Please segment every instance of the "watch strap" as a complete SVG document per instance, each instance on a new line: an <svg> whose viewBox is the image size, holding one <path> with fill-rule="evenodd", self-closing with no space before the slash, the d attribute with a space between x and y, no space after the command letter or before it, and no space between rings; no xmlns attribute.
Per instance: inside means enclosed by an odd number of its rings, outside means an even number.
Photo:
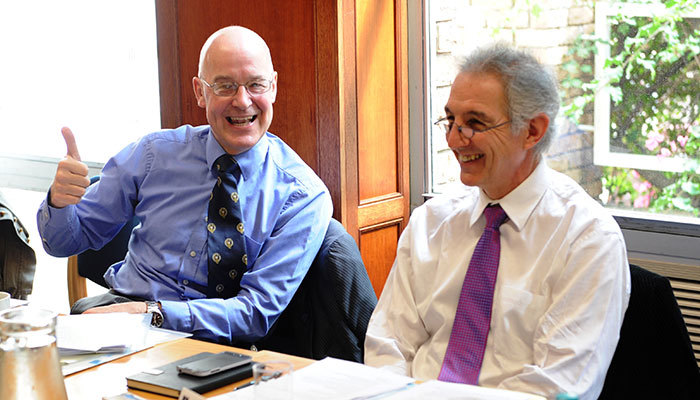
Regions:
<svg viewBox="0 0 700 400"><path fill-rule="evenodd" d="M163 323L163 316L159 302L151 301L147 301L147 312L152 314L151 325L155 327L161 327Z"/></svg>

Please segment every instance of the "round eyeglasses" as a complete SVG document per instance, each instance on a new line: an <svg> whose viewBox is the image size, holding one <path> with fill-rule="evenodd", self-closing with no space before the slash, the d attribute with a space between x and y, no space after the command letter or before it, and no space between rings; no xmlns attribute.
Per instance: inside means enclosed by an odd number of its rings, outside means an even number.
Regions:
<svg viewBox="0 0 700 400"><path fill-rule="evenodd" d="M439 119L433 124L439 127L444 131L445 135L449 134L454 126L456 126L461 138L466 139L471 139L475 133L480 133L488 131L505 125L511 122L510 120L501 123L496 125L479 129L475 128L465 125L459 125L455 124L453 120L448 119L448 117L443 117Z"/></svg>
<svg viewBox="0 0 700 400"><path fill-rule="evenodd" d="M247 92L251 95L256 95L268 92L272 87L272 79L256 78L244 84L240 84L233 81L218 81L212 84L209 83L203 79L199 78L205 85L212 89L215 95L223 97L233 96L237 93L240 86L244 86Z"/></svg>

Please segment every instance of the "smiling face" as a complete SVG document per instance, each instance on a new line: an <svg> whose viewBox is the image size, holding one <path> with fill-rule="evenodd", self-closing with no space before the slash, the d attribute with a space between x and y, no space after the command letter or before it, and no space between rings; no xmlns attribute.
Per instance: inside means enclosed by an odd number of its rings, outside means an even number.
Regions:
<svg viewBox="0 0 700 400"><path fill-rule="evenodd" d="M199 77L193 77L193 86L198 106L206 109L206 116L215 138L227 153L236 155L246 151L254 146L269 128L273 117L273 104L276 98L277 82L277 74L273 68L268 48L260 37L253 32L241 27L230 27L216 33L216 37L205 45L200 63ZM213 89L203 83L202 79L211 84L226 82L235 82L241 85L233 96L215 96ZM250 95L243 85L257 79L272 79L272 88L267 93Z"/></svg>
<svg viewBox="0 0 700 400"><path fill-rule="evenodd" d="M478 73L462 72L455 79L445 108L447 119L454 124L447 136L447 141L458 161L461 169L460 178L465 185L480 187L491 199L500 199L514 189L527 178L537 165L539 159L532 149L543 134L539 132L544 121L545 131L548 121L541 120L543 116L536 117L520 132L513 134L510 123L484 132L476 132L471 139L464 139L457 130L456 125L482 130L508 121L509 117L503 84L497 75L489 73Z"/></svg>

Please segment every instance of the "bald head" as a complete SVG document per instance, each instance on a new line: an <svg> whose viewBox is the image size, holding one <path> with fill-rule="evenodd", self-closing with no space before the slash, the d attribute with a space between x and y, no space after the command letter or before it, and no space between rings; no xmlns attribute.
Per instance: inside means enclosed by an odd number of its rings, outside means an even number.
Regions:
<svg viewBox="0 0 700 400"><path fill-rule="evenodd" d="M277 92L277 74L273 68L269 49L263 39L253 31L239 26L231 26L219 30L208 38L201 50L198 75L191 80L198 107L204 108L213 136L225 151L230 154L240 154L252 148L265 134L273 119L273 107ZM221 87L228 88L222 91Z"/></svg>
<svg viewBox="0 0 700 400"><path fill-rule="evenodd" d="M241 52L255 56L264 61L268 65L270 70L273 71L272 62L270 52L268 47L264 40L258 34L251 30L241 26L228 26L213 33L206 41L201 49L199 61L198 76L203 77L207 74L208 67L213 56L219 52L224 52L234 54Z"/></svg>

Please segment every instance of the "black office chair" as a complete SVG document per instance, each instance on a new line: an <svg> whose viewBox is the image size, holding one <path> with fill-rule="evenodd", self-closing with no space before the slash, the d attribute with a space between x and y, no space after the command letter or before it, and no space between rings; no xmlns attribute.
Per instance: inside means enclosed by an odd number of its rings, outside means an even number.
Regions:
<svg viewBox="0 0 700 400"><path fill-rule="evenodd" d="M624 318L620 334L620 339L607 374L603 389L599 399L651 399L696 400L700 399L700 372L694 356L688 332L668 279L664 277L634 265L630 265L632 290L628 308Z"/></svg>
<svg viewBox="0 0 700 400"><path fill-rule="evenodd" d="M266 349L314 359L321 359L327 356L363 363L364 341L368 323L377 302L377 298L368 276L358 248L353 238L338 221L332 219L318 254L292 300L265 337L253 345L260 350ZM233 343L238 346L249 346L249 343Z"/></svg>
<svg viewBox="0 0 700 400"><path fill-rule="evenodd" d="M68 285L69 301L71 306L79 299L87 296L86 278L106 288L110 288L103 277L108 268L115 263L124 260L128 248L128 244L132 231L140 222L137 217L134 217L126 223L113 239L99 250L87 250L75 256L70 257L68 261ZM99 180L99 176L91 177L91 185Z"/></svg>

